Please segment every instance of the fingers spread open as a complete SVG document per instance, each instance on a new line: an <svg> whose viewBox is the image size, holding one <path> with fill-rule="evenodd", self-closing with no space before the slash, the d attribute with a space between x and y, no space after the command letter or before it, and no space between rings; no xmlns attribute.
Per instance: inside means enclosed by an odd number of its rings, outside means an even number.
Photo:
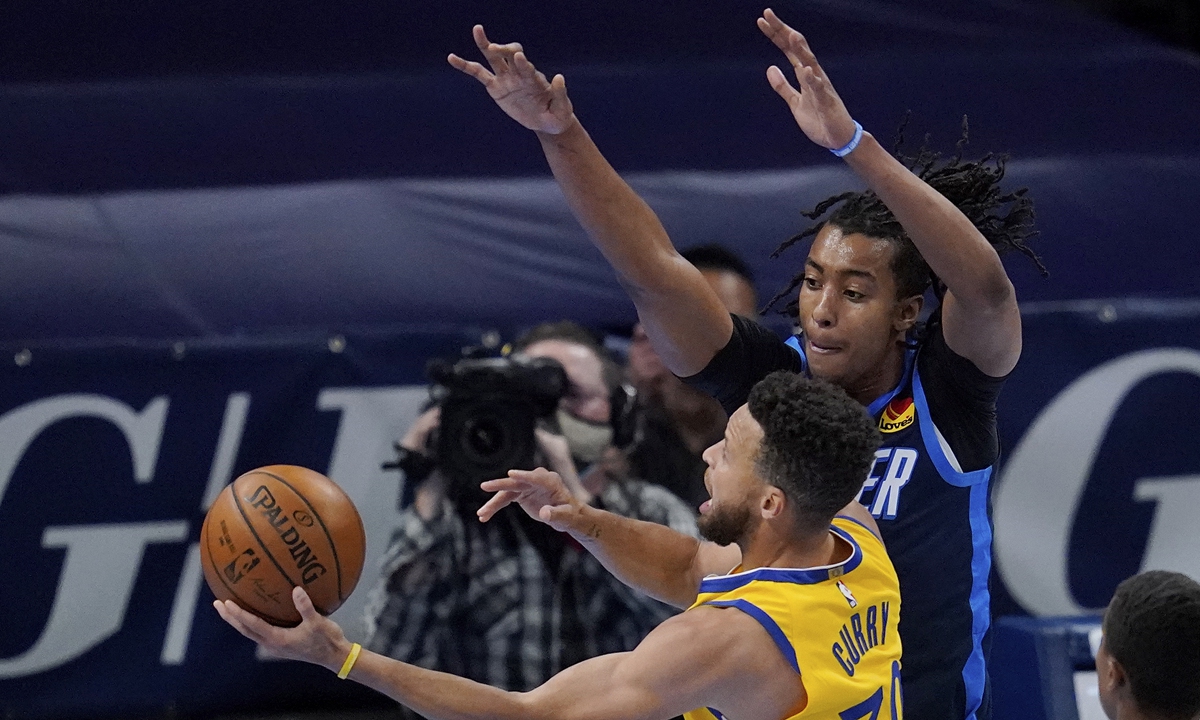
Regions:
<svg viewBox="0 0 1200 720"><path fill-rule="evenodd" d="M758 18L757 23L760 30L778 47L782 50L787 51L787 44L781 35L781 30L764 18Z"/></svg>
<svg viewBox="0 0 1200 720"><path fill-rule="evenodd" d="M494 79L494 75L485 68L479 63L466 60L454 54L450 54L447 59L450 65L462 72L473 77L486 86Z"/></svg>
<svg viewBox="0 0 1200 720"><path fill-rule="evenodd" d="M518 491L531 488L530 484L524 480L508 477L510 478L499 478L482 482L480 486L485 492L514 491Z"/></svg>
<svg viewBox="0 0 1200 720"><path fill-rule="evenodd" d="M521 51L516 51L512 57L512 66L519 75L525 78L532 78L536 76L537 72L535 67L527 58L525 54Z"/></svg>
<svg viewBox="0 0 1200 720"><path fill-rule="evenodd" d="M550 84L550 90L553 103L558 107L569 113L573 111L572 105L569 100L567 93L565 78L562 74L555 75Z"/></svg>
<svg viewBox="0 0 1200 720"><path fill-rule="evenodd" d="M761 31L779 47L784 50L788 50L788 34L792 29L776 16L772 10L768 8L764 12L762 17L757 20L757 24Z"/></svg>
<svg viewBox="0 0 1200 720"><path fill-rule="evenodd" d="M488 38L482 24L476 24L472 30L473 38L477 46L481 51L486 49L491 42Z"/></svg>
<svg viewBox="0 0 1200 720"><path fill-rule="evenodd" d="M805 38L799 33L794 30L790 32L788 52L789 58L793 57L806 67L812 68L819 74L823 74L819 64L815 56L811 50Z"/></svg>
<svg viewBox="0 0 1200 720"><path fill-rule="evenodd" d="M767 78L769 83L774 90L789 103L800 94L787 80L780 69L776 66L772 65L767 70Z"/></svg>
<svg viewBox="0 0 1200 720"><path fill-rule="evenodd" d="M477 46L488 62L494 72L500 73L509 70L514 55L523 51L521 44L515 42L504 44L500 44L490 41L481 24L473 27L473 36Z"/></svg>
<svg viewBox="0 0 1200 720"><path fill-rule="evenodd" d="M477 515L482 522L486 522L492 518L499 510L510 504L518 497L517 493L510 491L501 491L488 500L477 512Z"/></svg>
<svg viewBox="0 0 1200 720"><path fill-rule="evenodd" d="M510 471L510 477L524 481L533 486L545 489L552 489L558 486L562 481L562 476L555 472L544 467L539 467L531 471ZM565 83L562 87L562 92L565 93Z"/></svg>
<svg viewBox="0 0 1200 720"><path fill-rule="evenodd" d="M826 86L822 78L810 66L797 70L797 77L801 87L801 92L806 93L811 93L816 97L820 97L820 91Z"/></svg>
<svg viewBox="0 0 1200 720"><path fill-rule="evenodd" d="M823 74L816 59L803 35L789 26L776 16L771 9L767 9L757 22L760 29L773 43L783 51L798 74L801 66L814 68L818 75Z"/></svg>

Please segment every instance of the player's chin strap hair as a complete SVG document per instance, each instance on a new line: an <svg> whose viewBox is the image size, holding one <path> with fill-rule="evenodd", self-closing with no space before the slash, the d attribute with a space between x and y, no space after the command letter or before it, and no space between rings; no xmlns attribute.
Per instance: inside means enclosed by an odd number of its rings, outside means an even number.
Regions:
<svg viewBox="0 0 1200 720"><path fill-rule="evenodd" d="M909 170L952 202L972 223L1000 255L1014 249L1033 260L1044 277L1048 273L1038 256L1025 242L1035 236L1033 204L1025 188L1003 193L999 185L1005 174L1006 156L986 155L977 162L962 162L963 150L968 141L968 122L964 115L956 156L944 163L940 154L930 150L928 135L915 158L899 154L909 117L907 113L898 131L892 152ZM835 206L841 204L827 219L816 223L782 243L770 257L775 258L797 242L816 235L827 222L845 231L894 242L898 246L891 262L897 285L897 297L902 299L922 294L931 286L940 302L946 288L930 269L895 216L874 193L869 191L847 192L828 198L803 215L811 220L819 219ZM797 311L795 291L804 280L803 269L785 289L774 296L762 310L764 314L781 300L790 297L790 303L780 312L795 317ZM855 139L862 139L856 129ZM853 138L847 149L856 144Z"/></svg>
<svg viewBox="0 0 1200 720"><path fill-rule="evenodd" d="M347 679L347 678L362 650L362 646L356 642L352 646L345 660L337 674L338 679Z"/></svg>

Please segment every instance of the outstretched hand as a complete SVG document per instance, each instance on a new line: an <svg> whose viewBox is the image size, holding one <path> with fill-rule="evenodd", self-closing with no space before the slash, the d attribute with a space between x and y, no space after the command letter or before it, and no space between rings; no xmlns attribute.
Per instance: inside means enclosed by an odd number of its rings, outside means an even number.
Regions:
<svg viewBox="0 0 1200 720"><path fill-rule="evenodd" d="M479 520L487 522L502 508L515 502L531 517L541 521L560 531L568 531L583 504L568 488L559 475L544 468L533 470L510 470L507 477L483 482L480 487L487 492L497 492L478 511Z"/></svg>
<svg viewBox="0 0 1200 720"><path fill-rule="evenodd" d="M481 24L473 27L474 39L491 69L490 71L480 63L466 60L454 54L448 56L449 63L455 68L473 77L485 86L489 94L508 115L528 129L552 135L562 133L575 122L572 105L567 95L564 77L560 74L549 80L526 58L520 43L497 44L489 41Z"/></svg>
<svg viewBox="0 0 1200 720"><path fill-rule="evenodd" d="M767 69L767 78L772 87L787 103L798 125L811 141L828 149L838 149L849 143L855 134L855 124L803 36L778 18L771 9L766 9L757 22L759 29L785 54L795 73L799 88L792 87L778 66L772 65Z"/></svg>
<svg viewBox="0 0 1200 720"><path fill-rule="evenodd" d="M351 645L346 639L342 630L335 622L317 612L306 592L299 585L292 590L293 602L301 617L301 624L292 628L284 628L271 625L260 618L243 609L231 600L214 600L214 606L222 618L242 634L257 643L274 656L286 659L300 660L323 666L333 671L337 671L349 653Z"/></svg>

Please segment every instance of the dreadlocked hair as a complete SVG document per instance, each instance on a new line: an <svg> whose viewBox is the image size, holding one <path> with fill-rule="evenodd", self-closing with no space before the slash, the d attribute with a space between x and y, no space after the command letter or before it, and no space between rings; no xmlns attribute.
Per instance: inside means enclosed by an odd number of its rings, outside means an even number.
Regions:
<svg viewBox="0 0 1200 720"><path fill-rule="evenodd" d="M891 153L913 173L948 199L965 215L1000 255L1015 250L1032 260L1044 277L1047 271L1040 258L1025 242L1035 236L1033 202L1027 195L1028 187L1005 193L999 186L1006 172L1007 156L989 153L976 162L962 162L963 150L968 141L968 123L965 115L955 156L947 162L942 161L941 154L930 150L928 134L915 158L900 154L909 115L905 115ZM900 223L872 190L860 192L847 192L828 198L802 214L810 220L818 220L834 209L827 219L816 223L782 243L770 256L776 258L793 245L815 235L828 223L848 234L858 234L895 243L891 267L896 280L898 299L921 295L931 287L940 304L946 288L924 260ZM790 302L780 313L795 317L798 312L797 299L793 294L804 278L803 268L785 289L775 295L762 310L764 314L781 300L791 296Z"/></svg>

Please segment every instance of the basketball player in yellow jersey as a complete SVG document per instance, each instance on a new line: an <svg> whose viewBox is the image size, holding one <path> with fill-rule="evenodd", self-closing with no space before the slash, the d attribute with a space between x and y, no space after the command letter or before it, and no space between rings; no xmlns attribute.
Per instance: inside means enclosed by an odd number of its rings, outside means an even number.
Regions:
<svg viewBox="0 0 1200 720"><path fill-rule="evenodd" d="M701 582L698 596L690 609L703 607L736 608L758 621L800 679L806 698L788 718L892 718L901 719L900 650L896 628L900 604L896 574L875 531L851 516L839 515L832 520L830 532L853 549L848 560L830 567L803 569L766 567L705 578ZM686 713L685 720L709 720L725 718L717 709L707 707ZM860 698L865 690L874 692L847 707L847 698Z"/></svg>
<svg viewBox="0 0 1200 720"><path fill-rule="evenodd" d="M625 518L579 503L555 474L545 470L511 471L508 477L482 484L496 495L478 511L484 522L509 503L577 539L627 584L688 610L659 625L634 651L601 656L573 665L529 693L508 692L371 653L348 641L336 623L318 614L301 587L292 593L303 622L291 629L272 627L229 601L215 603L224 620L275 655L314 663L380 691L431 719L497 718L517 720L663 719L686 713L691 718L742 720L901 720L899 584L870 514L855 502L881 439L862 406L832 384L781 371L761 380L729 421L724 439L706 450L706 484L712 498L701 506L700 530L710 542L703 543L659 525Z"/></svg>

